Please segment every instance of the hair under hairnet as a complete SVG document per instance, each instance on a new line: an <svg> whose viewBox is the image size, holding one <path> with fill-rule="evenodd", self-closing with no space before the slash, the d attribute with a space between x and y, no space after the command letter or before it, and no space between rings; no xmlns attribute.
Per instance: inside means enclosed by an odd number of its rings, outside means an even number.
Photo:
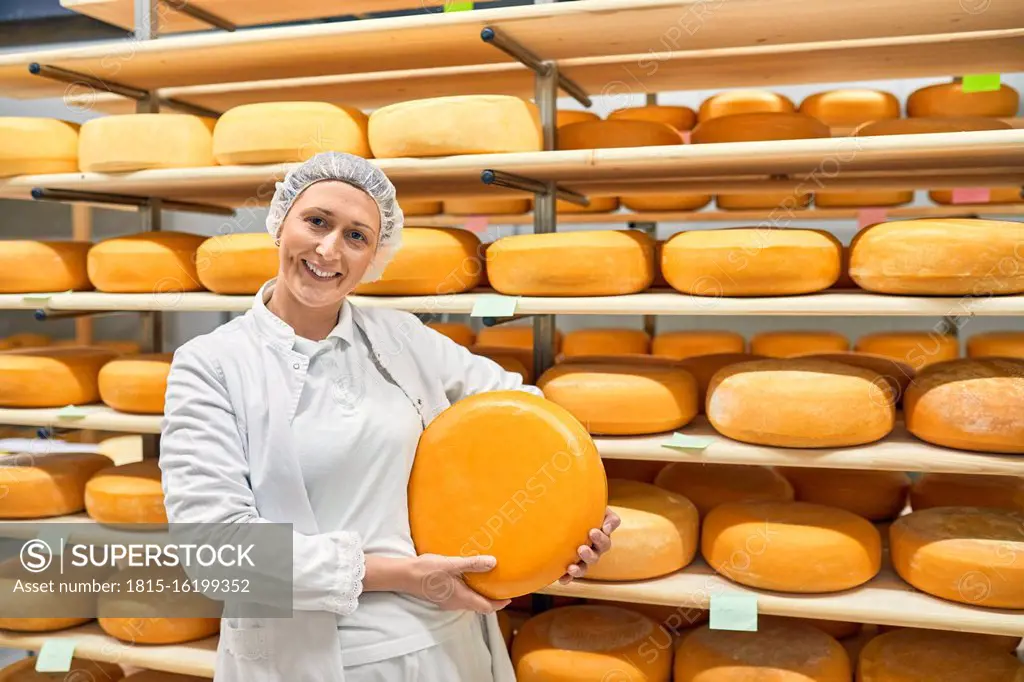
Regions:
<svg viewBox="0 0 1024 682"><path fill-rule="evenodd" d="M387 176L379 168L362 157L338 152L323 152L314 156L288 172L283 181L277 183L266 221L266 226L272 237L277 238L285 218L298 196L307 188L317 182L328 180L342 181L362 189L374 199L380 213L380 228L376 253L361 282L368 282L378 280L400 246L404 215L397 201L395 188Z"/></svg>

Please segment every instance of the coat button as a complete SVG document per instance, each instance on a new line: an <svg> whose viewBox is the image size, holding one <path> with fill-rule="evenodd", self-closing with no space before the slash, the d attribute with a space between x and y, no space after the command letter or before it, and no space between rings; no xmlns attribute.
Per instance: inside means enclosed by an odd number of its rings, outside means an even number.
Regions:
<svg viewBox="0 0 1024 682"><path fill-rule="evenodd" d="M301 366L297 363L296 363L294 364L293 365L293 369L298 370L300 367Z"/></svg>

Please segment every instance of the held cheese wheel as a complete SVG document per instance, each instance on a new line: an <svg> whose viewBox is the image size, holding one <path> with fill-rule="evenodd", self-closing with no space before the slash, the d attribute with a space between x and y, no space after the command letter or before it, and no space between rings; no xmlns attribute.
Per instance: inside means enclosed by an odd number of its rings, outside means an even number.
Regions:
<svg viewBox="0 0 1024 682"><path fill-rule="evenodd" d="M988 204L1012 204L1024 202L1024 196L1022 196L1021 189L1017 188L998 187L989 189ZM953 204L953 190L933 190L928 193L930 200L938 204L946 205Z"/></svg>
<svg viewBox="0 0 1024 682"><path fill-rule="evenodd" d="M660 634L656 621L631 609L589 604L550 609L528 620L520 629L513 642L511 657L518 682L550 682L573 679L612 682L669 682L671 678L672 651L654 644Z"/></svg>
<svg viewBox="0 0 1024 682"><path fill-rule="evenodd" d="M744 337L736 332L711 330L707 331L683 331L663 332L656 335L653 340L651 351L653 355L682 360L690 357L713 354L732 353L741 353L745 351L746 343Z"/></svg>
<svg viewBox="0 0 1024 682"><path fill-rule="evenodd" d="M1024 359L1024 332L988 332L971 336L967 341L967 355L972 358L989 357L1004 357Z"/></svg>
<svg viewBox="0 0 1024 682"><path fill-rule="evenodd" d="M793 113L746 113L717 117L701 122L691 133L691 142L695 144L807 139L830 137L831 132L828 126L809 116Z"/></svg>
<svg viewBox="0 0 1024 682"><path fill-rule="evenodd" d="M588 568L587 579L607 581L638 580L654 578L672 573L690 564L696 553L699 530L698 511L692 502L683 496L649 484L621 479L609 479L609 506L621 518L621 524L615 532L615 544L596 564Z"/></svg>
<svg viewBox="0 0 1024 682"><path fill-rule="evenodd" d="M123 412L145 414L163 414L167 380L174 353L149 353L111 360L99 372L98 383L101 400L110 407Z"/></svg>
<svg viewBox="0 0 1024 682"><path fill-rule="evenodd" d="M657 211L688 211L702 208L711 202L711 195L687 193L659 193L659 194L625 195L620 197L621 204L629 210L638 212Z"/></svg>
<svg viewBox="0 0 1024 682"><path fill-rule="evenodd" d="M36 349L22 349L3 351L0 355L0 406L26 408L62 407L66 405L81 405L99 401L98 374L103 365L116 357L116 353L106 349L90 347L44 347Z"/></svg>
<svg viewBox="0 0 1024 682"><path fill-rule="evenodd" d="M711 119L730 115L765 112L770 113L793 113L796 109L791 100L783 95L763 90L738 89L719 93L707 99L701 104L698 114L698 120L702 123Z"/></svg>
<svg viewBox="0 0 1024 682"><path fill-rule="evenodd" d="M392 104L376 110L370 115L368 130L370 147L375 158L430 157L469 154L527 152L543 150L539 112L533 104L520 98L501 95L466 95L423 99Z"/></svg>
<svg viewBox="0 0 1024 682"><path fill-rule="evenodd" d="M404 200L400 199L399 203L405 217L435 215L441 213L443 209L443 201L419 200Z"/></svg>
<svg viewBox="0 0 1024 682"><path fill-rule="evenodd" d="M4 493L0 500L0 519L29 519L61 516L80 512L85 508L84 490L88 480L97 472L112 465L112 461L104 455L88 453L54 453L41 454L20 454L0 455L0 488Z"/></svg>
<svg viewBox="0 0 1024 682"><path fill-rule="evenodd" d="M481 328L477 335L477 344L481 346L501 348L515 348L533 351L534 343L534 325L507 324ZM565 336L561 330L555 329L555 351L560 352Z"/></svg>
<svg viewBox="0 0 1024 682"><path fill-rule="evenodd" d="M124 678L124 673L121 667L116 664L87 660L83 658L73 657L70 662L69 670L61 672L36 672L37 656L30 656L0 669L0 682L73 682L77 680L115 682Z"/></svg>
<svg viewBox="0 0 1024 682"><path fill-rule="evenodd" d="M732 228L719 230L697 230L678 233L663 246L660 266L666 280L677 291L698 296L775 296L804 294L828 289L840 275L841 243L833 236L823 231L795 229Z"/></svg>
<svg viewBox="0 0 1024 682"><path fill-rule="evenodd" d="M692 129L696 122L696 113L688 107L684 106L658 105L649 105L645 106L625 108L613 111L608 116L608 120L631 120L652 121L667 124L679 131L686 131Z"/></svg>
<svg viewBox="0 0 1024 682"><path fill-rule="evenodd" d="M116 525L147 524L166 524L167 520L159 466L155 460L145 460L106 468L96 473L85 485L85 507L89 516L100 523Z"/></svg>
<svg viewBox="0 0 1024 682"><path fill-rule="evenodd" d="M590 433L604 435L630 435L659 433L683 427L697 415L697 390L695 378L684 370L672 366L623 362L618 364L606 363L588 363L558 364L540 375L537 385L548 399L560 405L574 415Z"/></svg>
<svg viewBox="0 0 1024 682"><path fill-rule="evenodd" d="M467 347L473 346L475 339L475 334L470 326L462 323L431 322L426 324L426 326L442 334L460 345Z"/></svg>
<svg viewBox="0 0 1024 682"><path fill-rule="evenodd" d="M60 292L71 290L90 290L92 286L86 273L87 255L92 244L86 241L51 241L5 240L0 251L0 293L27 293Z"/></svg>
<svg viewBox="0 0 1024 682"><path fill-rule="evenodd" d="M646 354L650 352L650 337L644 330L634 329L581 329L569 332L565 337L562 350L566 357L572 357L602 355L623 355Z"/></svg>
<svg viewBox="0 0 1024 682"><path fill-rule="evenodd" d="M779 470L794 487L796 500L841 508L873 521L883 521L896 518L906 506L907 494L911 484L910 477L903 472L889 471L853 470L795 467L786 467Z"/></svg>
<svg viewBox="0 0 1024 682"><path fill-rule="evenodd" d="M844 447L874 442L884 437L892 430L895 420L895 394L883 377L875 372L860 367L827 361L794 358L761 360L727 366L715 374L709 387L706 409L709 420L716 430L732 439L753 444L795 448Z"/></svg>
<svg viewBox="0 0 1024 682"><path fill-rule="evenodd" d="M700 415L705 413L708 389L714 375L721 369L730 365L748 361L766 359L765 356L743 353L714 353L691 357L679 361L680 366L693 375L697 381L698 387L698 411Z"/></svg>
<svg viewBox="0 0 1024 682"><path fill-rule="evenodd" d="M217 294L255 294L263 284L277 275L280 261L279 252L268 232L219 235L206 240L197 248L196 259L197 276L203 287Z"/></svg>
<svg viewBox="0 0 1024 682"><path fill-rule="evenodd" d="M941 117L922 118L893 119L870 122L858 127L853 133L859 137L910 134L926 134L960 132L969 132L1013 129L1011 125L998 119L966 116L945 118Z"/></svg>
<svg viewBox="0 0 1024 682"><path fill-rule="evenodd" d="M196 264L198 249L207 238L199 235L173 231L158 231L126 235L104 240L94 245L88 252L87 269L90 280L98 291L112 293L177 293L203 290L203 285L199 279Z"/></svg>
<svg viewBox="0 0 1024 682"><path fill-rule="evenodd" d="M910 190L870 190L868 191L822 191L815 193L814 198L815 205L820 208L874 207L879 206L896 206L912 202L914 198L914 192Z"/></svg>
<svg viewBox="0 0 1024 682"><path fill-rule="evenodd" d="M921 591L947 600L989 608L1024 609L1024 537L1020 531L1024 526L1024 513L973 507L937 507L907 514L895 521L890 528L890 552L894 568L902 579Z"/></svg>
<svg viewBox="0 0 1024 682"><path fill-rule="evenodd" d="M77 566L67 559L63 567L58 559L39 571L30 571L22 563L19 556L0 562L0 592L4 595L3 610L0 614L0 630L11 630L21 632L49 632L61 630L85 623L91 620L96 611L97 594L91 591L62 589L62 586L77 586L83 583L92 584L94 580L102 583L113 570L108 567L99 567L91 565ZM53 587L51 592L32 592L25 589L26 584L38 585L52 583ZM64 549L66 556L70 556L71 544L65 544Z"/></svg>
<svg viewBox="0 0 1024 682"><path fill-rule="evenodd" d="M79 124L51 118L33 117L0 117L0 177L25 175L78 172L78 144Z"/></svg>
<svg viewBox="0 0 1024 682"><path fill-rule="evenodd" d="M664 467L655 479L655 485L683 496L694 503L702 519L719 505L731 502L750 501L792 501L794 497L793 487L782 475L770 467L722 464L674 462Z"/></svg>
<svg viewBox="0 0 1024 682"><path fill-rule="evenodd" d="M324 102L264 102L239 105L229 109L217 119L212 140L214 158L220 165L291 163L302 162L321 152L334 151L367 157L371 155L367 138L368 116L357 109Z"/></svg>
<svg viewBox="0 0 1024 682"><path fill-rule="evenodd" d="M495 568L485 573L467 573L464 580L476 591L494 600L527 594L545 587L563 575L568 565L576 561L578 546L588 543L589 529L600 527L608 500L607 483L599 454L589 434L568 411L551 401L522 391L495 391L467 397L443 411L425 430L419 442L409 484L410 528L418 553L436 553L447 556L492 555L498 560Z"/></svg>
<svg viewBox="0 0 1024 682"><path fill-rule="evenodd" d="M184 114L153 114L143 113L105 116L91 119L80 125L78 154L80 170L84 172L112 173L153 169L203 167L216 165L213 153L213 130L217 119Z"/></svg>
<svg viewBox="0 0 1024 682"><path fill-rule="evenodd" d="M508 198L486 199L446 199L443 203L443 212L452 215L485 215L519 214L529 212L532 204L530 199L514 197Z"/></svg>
<svg viewBox="0 0 1024 682"><path fill-rule="evenodd" d="M1024 665L1010 653L990 649L980 643L977 635L958 632L904 628L899 630L884 633L874 638L862 649L858 663L857 682L924 682L946 680L958 682L1017 682L1024 678Z"/></svg>
<svg viewBox="0 0 1024 682"><path fill-rule="evenodd" d="M1024 477L989 475L952 474L944 473L925 473L915 480L910 490L910 503L913 510L917 511L937 507L973 507L1002 509L1012 511L1024 512Z"/></svg>
<svg viewBox="0 0 1024 682"><path fill-rule="evenodd" d="M799 108L799 113L814 117L826 125L833 128L855 127L871 121L899 118L901 112L899 100L891 93L869 89L841 89L813 94L802 101Z"/></svg>
<svg viewBox="0 0 1024 682"><path fill-rule="evenodd" d="M863 352L849 352L821 353L816 353L799 356L806 359L815 359L842 363L864 368L880 374L890 385L896 396L897 404L901 401L904 394L916 374L915 370L909 365L891 358Z"/></svg>
<svg viewBox="0 0 1024 682"><path fill-rule="evenodd" d="M834 332L822 331L779 331L758 333L751 338L751 352L755 354L778 358L785 358L816 353L844 352L849 350L849 341L842 335Z"/></svg>
<svg viewBox="0 0 1024 682"><path fill-rule="evenodd" d="M481 245L478 237L473 233L463 229L441 227L425 228L403 228L403 246L385 269L381 278L373 282L364 282L357 285L354 292L360 295L439 295L459 293L471 290L479 285L482 269L479 254Z"/></svg>
<svg viewBox="0 0 1024 682"><path fill-rule="evenodd" d="M864 584L877 574L881 566L881 538L878 530L867 520L851 512L829 506L798 502L757 501L727 503L717 506L704 519L702 530L702 555L715 571L734 582L755 588L797 593L821 593L845 590Z"/></svg>
<svg viewBox="0 0 1024 682"><path fill-rule="evenodd" d="M640 120L601 120L574 123L558 128L557 145L558 150L569 150L676 145L684 143L678 131L671 126L660 122Z"/></svg>
<svg viewBox="0 0 1024 682"><path fill-rule="evenodd" d="M914 91L907 99L907 115L911 117L949 117L970 116L999 118L1016 116L1019 104L1019 95L1016 90L1008 85L1003 84L996 90L965 92L961 82L950 82L925 87Z"/></svg>
<svg viewBox="0 0 1024 682"><path fill-rule="evenodd" d="M930 366L920 373L907 390L904 400L904 413L908 430L922 440L938 445L960 449L1012 454L1024 453L1024 360L989 358L956 360Z"/></svg>
<svg viewBox="0 0 1024 682"><path fill-rule="evenodd" d="M556 213L564 213L568 214L581 213L598 213L611 212L617 210L619 206L619 199L615 197L590 196L588 205L584 206L568 201L560 199L556 200Z"/></svg>
<svg viewBox="0 0 1024 682"><path fill-rule="evenodd" d="M933 332L879 332L860 337L855 344L855 351L883 356L905 364L918 371L929 365L958 358L960 354L960 345L957 337Z"/></svg>
<svg viewBox="0 0 1024 682"><path fill-rule="evenodd" d="M493 288L502 294L532 296L605 296L637 293L649 287L654 277L654 239L639 230L615 230L611 231L582 231L542 234L524 234L501 238L491 244L486 253L488 278Z"/></svg>
<svg viewBox="0 0 1024 682"><path fill-rule="evenodd" d="M570 110L560 109L556 111L556 127L560 128L566 125L579 122L600 120L600 118L596 113L588 111Z"/></svg>

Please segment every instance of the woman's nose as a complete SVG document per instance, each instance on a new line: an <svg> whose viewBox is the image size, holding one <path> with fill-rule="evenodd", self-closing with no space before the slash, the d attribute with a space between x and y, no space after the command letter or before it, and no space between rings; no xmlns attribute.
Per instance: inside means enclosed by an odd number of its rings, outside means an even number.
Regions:
<svg viewBox="0 0 1024 682"><path fill-rule="evenodd" d="M340 252L341 240L341 230L334 230L323 236L316 249L317 254L326 259L332 259L338 256Z"/></svg>

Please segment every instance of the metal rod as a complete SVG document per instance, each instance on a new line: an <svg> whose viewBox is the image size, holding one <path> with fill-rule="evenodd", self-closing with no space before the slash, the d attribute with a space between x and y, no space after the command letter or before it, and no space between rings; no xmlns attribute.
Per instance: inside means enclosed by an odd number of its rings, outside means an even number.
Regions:
<svg viewBox="0 0 1024 682"><path fill-rule="evenodd" d="M52 311L45 309L37 309L33 314L35 319L39 321L51 321L64 319L87 318L95 318L118 315L129 314L125 311L112 310L106 311Z"/></svg>
<svg viewBox="0 0 1024 682"><path fill-rule="evenodd" d="M491 169L487 169L481 172L481 181L485 184L499 186L538 194L549 191L549 184L543 181L539 181L503 171ZM553 190L557 198L579 205L588 206L590 202L586 196L563 188L555 184Z"/></svg>
<svg viewBox="0 0 1024 682"><path fill-rule="evenodd" d="M81 202L86 203L134 206L142 208L149 206L151 198L137 196L73 190L63 190L38 187L31 190L32 199L74 203ZM232 208L168 200L162 200L164 209L218 215L233 216L235 212Z"/></svg>
<svg viewBox="0 0 1024 682"><path fill-rule="evenodd" d="M559 70L557 64L551 61L542 62L543 69L536 71L535 82L535 100L540 112L542 127L544 148L547 152L557 147L557 106ZM534 319L534 376L538 377L555 364L556 348L556 315L537 315ZM535 194L533 212L534 234L551 234L557 231L557 187L554 181L542 182L543 190Z"/></svg>
<svg viewBox="0 0 1024 682"><path fill-rule="evenodd" d="M159 97L158 99L160 106L172 109L202 117L219 118L221 112L170 98Z"/></svg>
<svg viewBox="0 0 1024 682"><path fill-rule="evenodd" d="M237 26L231 22L215 14L201 8L195 6L186 0L162 0L165 4L175 10L191 16L193 18L217 28L230 32L236 31Z"/></svg>
<svg viewBox="0 0 1024 682"><path fill-rule="evenodd" d="M137 40L151 40L155 38L159 35L159 0L134 0L134 35Z"/></svg>
<svg viewBox="0 0 1024 682"><path fill-rule="evenodd" d="M496 47L533 70L540 77L544 76L551 63L543 60L519 42L494 27L484 27L481 32L481 39L486 42ZM563 74L557 73L555 77L557 86L586 107L592 106L592 101L583 88Z"/></svg>

